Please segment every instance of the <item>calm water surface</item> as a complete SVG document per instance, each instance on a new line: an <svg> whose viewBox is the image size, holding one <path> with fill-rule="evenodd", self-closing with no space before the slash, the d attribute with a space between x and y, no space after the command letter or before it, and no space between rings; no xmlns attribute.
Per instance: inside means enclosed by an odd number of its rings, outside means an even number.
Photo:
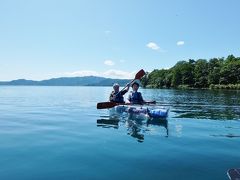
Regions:
<svg viewBox="0 0 240 180"><path fill-rule="evenodd" d="M144 98L157 100L158 104L170 107L169 117L164 121L142 121L132 120L125 117L111 118L108 110L96 110L96 103L107 100L112 87L20 87L0 86L0 178L9 180L22 179L30 180L37 179L148 179L227 179L226 173L227 169L240 166L240 91L219 91L197 90L184 91L178 90L159 90L141 89Z"/></svg>

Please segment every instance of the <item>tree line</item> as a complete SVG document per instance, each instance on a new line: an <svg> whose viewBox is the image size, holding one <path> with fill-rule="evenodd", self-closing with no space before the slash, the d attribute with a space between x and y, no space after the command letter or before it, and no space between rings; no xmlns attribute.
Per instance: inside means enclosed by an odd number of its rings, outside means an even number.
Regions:
<svg viewBox="0 0 240 180"><path fill-rule="evenodd" d="M230 54L227 58L213 58L209 60L204 59L200 59L196 60L190 59L187 61L180 61L175 64L172 68L168 69L156 69L149 73L147 72L145 76L141 80L143 87L148 88L196 88L227 89L240 89L240 57L236 57Z"/></svg>

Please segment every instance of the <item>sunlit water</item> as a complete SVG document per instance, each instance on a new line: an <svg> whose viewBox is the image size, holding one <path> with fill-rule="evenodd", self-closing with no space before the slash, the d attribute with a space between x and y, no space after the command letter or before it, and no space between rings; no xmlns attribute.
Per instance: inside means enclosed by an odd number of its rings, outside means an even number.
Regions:
<svg viewBox="0 0 240 180"><path fill-rule="evenodd" d="M20 87L0 86L0 179L8 180L19 179L45 179L151 179L227 179L226 173L227 169L240 166L240 91L176 90L160 90L140 89L144 98L156 100L158 105L170 107L169 117L165 120L143 121L133 120L126 117L109 117L109 110L96 110L97 102L107 101L111 87Z"/></svg>

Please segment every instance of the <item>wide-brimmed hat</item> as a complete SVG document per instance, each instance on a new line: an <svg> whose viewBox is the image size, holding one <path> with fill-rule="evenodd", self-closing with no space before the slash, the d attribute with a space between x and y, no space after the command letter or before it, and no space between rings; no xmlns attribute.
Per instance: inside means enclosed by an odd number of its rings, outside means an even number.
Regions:
<svg viewBox="0 0 240 180"><path fill-rule="evenodd" d="M132 88L134 84L138 85L139 87L141 84L141 83L139 79L135 80L134 80L131 85Z"/></svg>

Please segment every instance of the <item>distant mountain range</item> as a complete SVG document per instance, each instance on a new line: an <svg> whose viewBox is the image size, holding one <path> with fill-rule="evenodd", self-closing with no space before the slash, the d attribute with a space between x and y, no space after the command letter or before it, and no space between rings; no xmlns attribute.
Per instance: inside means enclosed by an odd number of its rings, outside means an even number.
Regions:
<svg viewBox="0 0 240 180"><path fill-rule="evenodd" d="M9 81L0 81L0 85L12 85L17 86L15 85L34 86L112 86L115 82L119 83L120 86L124 86L131 80L127 79L114 79L101 77L93 76L87 76L83 77L67 77L55 78L47 80L38 81L22 79L15 80Z"/></svg>

